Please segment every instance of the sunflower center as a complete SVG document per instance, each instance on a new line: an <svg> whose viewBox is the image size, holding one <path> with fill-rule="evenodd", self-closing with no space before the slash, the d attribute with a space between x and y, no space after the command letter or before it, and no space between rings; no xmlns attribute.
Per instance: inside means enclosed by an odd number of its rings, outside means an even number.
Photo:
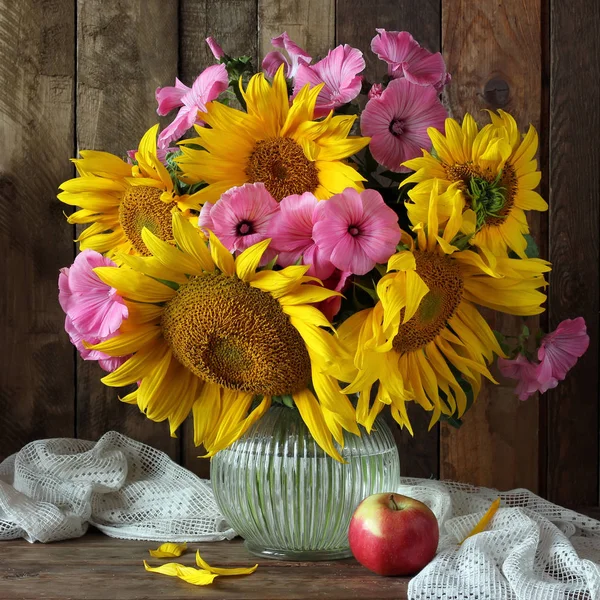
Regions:
<svg viewBox="0 0 600 600"><path fill-rule="evenodd" d="M476 213L478 230L484 226L498 226L502 225L513 206L517 188L517 178L513 167L507 163L500 172L495 173L489 168L483 169L471 163L454 165L445 167L448 176L451 181L462 181L468 205Z"/></svg>
<svg viewBox="0 0 600 600"><path fill-rule="evenodd" d="M427 285L430 291L424 296L414 316L406 323L400 325L397 334L393 340L393 347L396 352L401 353L418 350L434 340L445 327L458 307L462 299L463 287L463 281L458 264L449 257L427 252L415 252L415 257L417 273Z"/></svg>
<svg viewBox="0 0 600 600"><path fill-rule="evenodd" d="M161 200L162 190L147 186L131 186L126 192L119 206L119 222L127 238L139 254L145 256L150 256L151 254L143 242L141 234L144 226L162 240L168 241L173 239L171 211L173 207L173 203L166 203Z"/></svg>
<svg viewBox="0 0 600 600"><path fill-rule="evenodd" d="M291 394L305 388L310 378L310 361L306 347L300 335L283 312L279 303L269 294L257 289L242 281L222 274L210 274L192 278L178 289L178 294L165 305L162 320L162 333L177 360L202 380L218 384L227 388L264 396Z"/></svg>
<svg viewBox="0 0 600 600"><path fill-rule="evenodd" d="M289 195L315 191L319 185L318 172L315 164L307 159L301 146L291 139L283 137L276 137L257 141L255 146L248 160L248 165L245 172L250 183L262 182L271 195L278 201Z"/></svg>

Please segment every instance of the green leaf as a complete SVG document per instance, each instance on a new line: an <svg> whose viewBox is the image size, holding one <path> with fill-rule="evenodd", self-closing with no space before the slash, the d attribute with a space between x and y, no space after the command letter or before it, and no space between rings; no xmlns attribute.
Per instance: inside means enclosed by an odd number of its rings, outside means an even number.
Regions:
<svg viewBox="0 0 600 600"><path fill-rule="evenodd" d="M533 237L529 234L525 234L525 238L527 242L527 246L525 250L525 253L528 258L539 258L539 249Z"/></svg>
<svg viewBox="0 0 600 600"><path fill-rule="evenodd" d="M502 350L506 355L510 355L511 351L509 345L507 344L505 336L500 332L495 330L493 330L494 335L496 338Z"/></svg>

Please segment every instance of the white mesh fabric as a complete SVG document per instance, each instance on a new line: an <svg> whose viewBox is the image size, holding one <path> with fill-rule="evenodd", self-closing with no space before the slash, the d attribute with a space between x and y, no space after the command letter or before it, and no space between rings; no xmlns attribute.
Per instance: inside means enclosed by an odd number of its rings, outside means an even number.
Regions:
<svg viewBox="0 0 600 600"><path fill-rule="evenodd" d="M440 541L437 554L433 561L410 582L408 592L409 600L600 600L600 522L551 503L524 489L502 492L455 483L403 478L399 493L418 499L427 504L437 516L440 527ZM502 505L485 531L458 545L478 522L490 505L500 495Z"/></svg>
<svg viewBox="0 0 600 600"><path fill-rule="evenodd" d="M201 479L172 461L166 454L115 432L108 432L97 442L73 439L51 439L32 442L0 464L0 541L22 537L30 541L49 542L81 536L86 532L89 523L108 535L119 538L158 541L214 541L234 538L235 533L227 524L217 508L209 482Z"/></svg>

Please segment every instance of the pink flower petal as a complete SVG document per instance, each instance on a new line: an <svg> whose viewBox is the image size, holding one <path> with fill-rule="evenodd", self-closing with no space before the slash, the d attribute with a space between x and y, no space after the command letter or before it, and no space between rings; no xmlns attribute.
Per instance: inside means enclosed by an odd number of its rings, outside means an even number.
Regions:
<svg viewBox="0 0 600 600"><path fill-rule="evenodd" d="M544 336L538 351L538 359L543 363L548 362L551 366L552 376L559 381L563 380L568 372L585 352L590 344L585 321L581 316L573 320L568 319L561 322L556 330Z"/></svg>
<svg viewBox="0 0 600 600"><path fill-rule="evenodd" d="M224 64L213 65L205 69L196 79L193 84L190 92L184 96L183 101L186 106L195 107L200 111L205 112L207 103L216 99L228 86L228 76L226 68Z"/></svg>
<svg viewBox="0 0 600 600"><path fill-rule="evenodd" d="M378 35L374 37L371 43L371 49L377 56L388 64L388 75L394 79L405 77L415 84L436 86L440 90L449 80L447 76L444 60L440 53L432 53L421 47L408 32L386 31L382 29L377 29Z"/></svg>
<svg viewBox="0 0 600 600"><path fill-rule="evenodd" d="M207 237L209 235L209 231L213 231L214 227L211 215L212 208L214 207L214 203L206 202L202 207L200 212L198 225L202 230Z"/></svg>
<svg viewBox="0 0 600 600"><path fill-rule="evenodd" d="M316 277L322 280L322 281L330 277L336 269L334 265L330 262L328 254L324 252L313 242L306 250L303 255L302 265L310 265L307 275Z"/></svg>
<svg viewBox="0 0 600 600"><path fill-rule="evenodd" d="M280 55L286 65L286 70L285 74L286 78L295 78L299 65L303 64L308 65L312 61L312 57L290 39L286 31L279 36L272 38L271 43L275 48L285 49L290 59L289 61L280 53ZM274 65L274 58L269 59ZM270 77L274 76L277 69L270 76L267 72ZM263 61L263 70L266 70ZM277 65L278 68L282 62Z"/></svg>
<svg viewBox="0 0 600 600"><path fill-rule="evenodd" d="M290 64L286 57L280 52L276 51L272 51L266 54L262 62L262 70L269 78L273 78L281 65L285 65L284 73L288 78L288 74L291 68Z"/></svg>
<svg viewBox="0 0 600 600"><path fill-rule="evenodd" d="M176 79L175 86L169 86L161 88L157 88L155 95L158 103L157 113L162 116L166 115L171 111L176 108L183 105L183 96L191 90L177 78Z"/></svg>
<svg viewBox="0 0 600 600"><path fill-rule="evenodd" d="M157 144L159 150L164 149L175 140L179 139L196 123L198 110L194 107L182 106L174 120L165 128L161 131L158 137Z"/></svg>
<svg viewBox="0 0 600 600"><path fill-rule="evenodd" d="M362 54L359 50L348 45L340 45L329 52L325 58L311 66L299 66L294 82L294 97L307 82L313 87L322 83L325 84L317 99L315 110L315 118L327 115L331 110L353 100L360 92L363 78L357 75L365 68L365 62Z"/></svg>
<svg viewBox="0 0 600 600"><path fill-rule="evenodd" d="M205 40L208 45L211 52L216 60L220 60L225 54L222 48L212 37L209 37Z"/></svg>
<svg viewBox="0 0 600 600"><path fill-rule="evenodd" d="M297 259L312 243L313 215L318 202L315 196L309 192L299 195L291 195L282 199L279 204L280 210L271 223L270 234L272 238L272 244L275 249L288 253L297 253Z"/></svg>
<svg viewBox="0 0 600 600"><path fill-rule="evenodd" d="M68 317L69 327L76 330L80 336L101 339L105 339L118 330L123 322L128 316L128 310L123 299L117 294L115 289L103 283L92 269L99 266L117 266L111 260L92 250L87 249L79 254L70 268L62 270L59 276L59 300Z"/></svg>

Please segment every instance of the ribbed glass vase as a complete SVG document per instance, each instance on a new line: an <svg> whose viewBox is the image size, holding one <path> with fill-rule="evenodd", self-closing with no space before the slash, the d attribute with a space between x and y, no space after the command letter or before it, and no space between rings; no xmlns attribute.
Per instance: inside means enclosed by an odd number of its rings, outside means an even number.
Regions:
<svg viewBox="0 0 600 600"><path fill-rule="evenodd" d="M245 539L246 548L252 553L266 557L293 560L329 560L351 556L347 536L350 519L357 505L366 497L375 493L395 491L399 483L400 471L397 448L390 430L382 418L378 418L370 435L361 429L362 437L345 433L345 447L340 451L347 464L343 464L330 457L317 445L296 409L275 405L241 438L228 448L217 453L211 461L211 481L217 503L231 526Z"/></svg>

